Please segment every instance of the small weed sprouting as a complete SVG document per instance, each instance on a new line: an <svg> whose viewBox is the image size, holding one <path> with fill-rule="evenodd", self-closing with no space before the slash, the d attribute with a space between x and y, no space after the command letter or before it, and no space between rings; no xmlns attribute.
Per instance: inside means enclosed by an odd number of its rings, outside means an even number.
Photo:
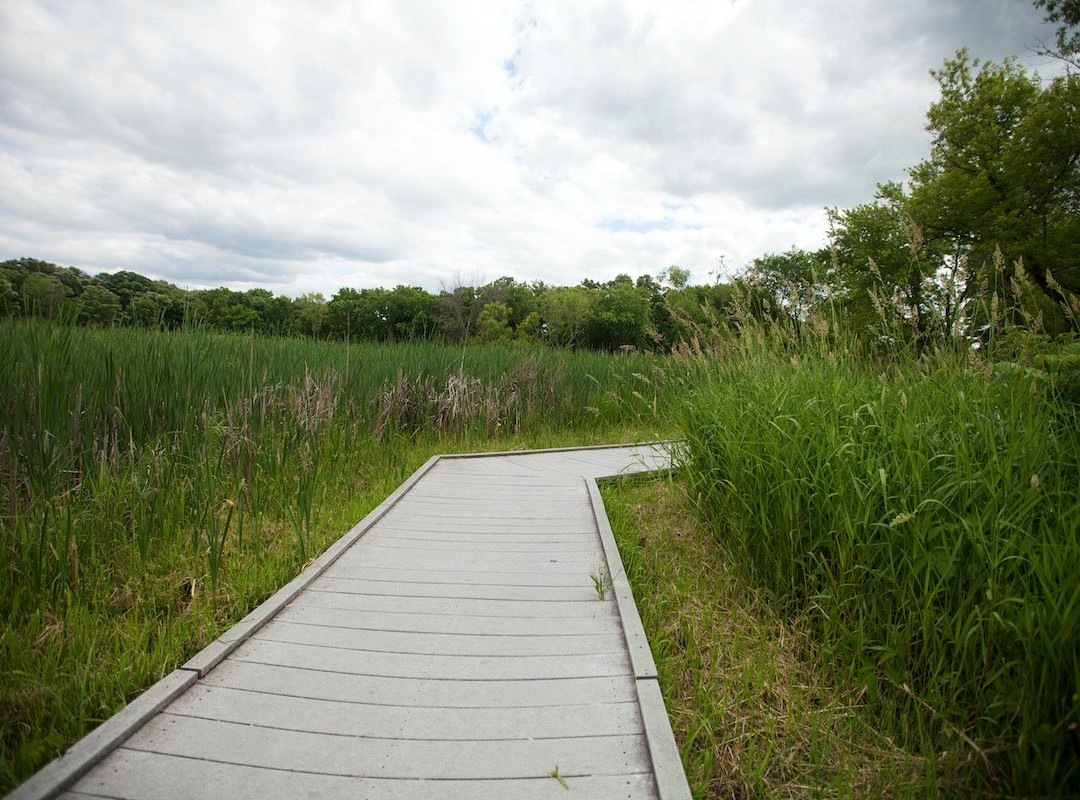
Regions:
<svg viewBox="0 0 1080 800"><path fill-rule="evenodd" d="M613 588L613 584L605 578L604 567L600 565L590 575L598 600L602 601L606 598L606 594Z"/></svg>
<svg viewBox="0 0 1080 800"><path fill-rule="evenodd" d="M549 777L555 779L559 784L563 788L568 791L569 789L569 784L560 774L558 765L556 765L554 769L549 773Z"/></svg>

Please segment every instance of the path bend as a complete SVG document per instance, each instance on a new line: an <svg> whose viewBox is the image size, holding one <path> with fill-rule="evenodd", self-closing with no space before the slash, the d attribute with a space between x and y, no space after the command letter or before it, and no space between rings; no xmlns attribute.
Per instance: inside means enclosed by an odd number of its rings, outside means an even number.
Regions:
<svg viewBox="0 0 1080 800"><path fill-rule="evenodd" d="M666 468L671 460L663 444L434 457L303 573L181 668L172 673L8 796L10 800L33 798L326 798L506 800L610 798L686 800L690 795L656 681L656 672L596 485L597 478ZM592 575L613 585L600 601Z"/></svg>

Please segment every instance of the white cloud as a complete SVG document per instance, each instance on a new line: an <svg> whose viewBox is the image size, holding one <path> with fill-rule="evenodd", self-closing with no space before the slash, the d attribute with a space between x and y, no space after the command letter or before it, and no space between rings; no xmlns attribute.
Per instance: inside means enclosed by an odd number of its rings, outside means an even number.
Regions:
<svg viewBox="0 0 1080 800"><path fill-rule="evenodd" d="M994 60L1047 36L1034 9L1016 0L788 3L781 0L660 3L531 3L323 2L315 4L198 2L162 5L126 2L50 4L8 0L0 15L0 257L35 256L95 270L129 268L187 285L259 285L293 294L341 287L417 283L432 289L457 272L569 283L684 264L701 280L721 256L734 268L767 251L823 243L824 207L867 201L877 181L897 178L926 151L923 114L935 91L927 71L964 44Z"/></svg>

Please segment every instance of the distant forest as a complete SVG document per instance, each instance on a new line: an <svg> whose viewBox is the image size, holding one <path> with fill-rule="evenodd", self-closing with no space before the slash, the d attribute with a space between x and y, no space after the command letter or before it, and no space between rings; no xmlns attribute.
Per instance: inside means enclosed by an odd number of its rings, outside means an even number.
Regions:
<svg viewBox="0 0 1080 800"><path fill-rule="evenodd" d="M687 272L674 266L655 278L646 275L634 280L625 274L605 283L588 280L575 287L556 287L504 277L481 286L461 286L435 294L418 287L400 285L394 288L341 289L328 300L316 292L293 298L258 289L238 291L228 289L188 290L126 270L89 276L81 270L27 258L0 263L0 315L58 318L82 324L177 328L199 324L223 331L374 341L437 339L454 342L544 341L556 346L602 349L662 347L683 337L673 315L678 305L693 309L704 304L722 310L733 292L730 285L686 287Z"/></svg>
<svg viewBox="0 0 1080 800"><path fill-rule="evenodd" d="M906 182L879 183L873 201L844 210L827 209L831 230L829 245L816 252L797 249L761 256L730 282L689 286L689 272L675 265L636 279L624 274L604 283L586 279L576 286L558 287L504 277L481 286L459 286L434 294L418 287L341 289L328 300L318 293L292 298L261 289L187 290L125 270L93 275L28 257L0 263L0 317L55 317L71 323L176 328L192 324L221 330L339 339L391 341L435 338L452 342L544 342L554 346L613 350L628 348L668 351L706 330L738 325L747 314L800 327L826 311L859 335L879 335L884 320L892 337L902 330L914 340L972 340L985 336L998 321L1021 324L1055 335L1080 330L1080 76L1072 71L1048 81L1027 72L1013 60L981 63L963 50L932 73L940 85L940 97L927 111L927 130L933 135L929 156L909 170Z"/></svg>

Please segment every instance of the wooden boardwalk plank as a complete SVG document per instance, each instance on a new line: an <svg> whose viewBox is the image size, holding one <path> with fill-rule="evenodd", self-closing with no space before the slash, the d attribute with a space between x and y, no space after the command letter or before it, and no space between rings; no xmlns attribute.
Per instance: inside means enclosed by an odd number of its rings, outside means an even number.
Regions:
<svg viewBox="0 0 1080 800"><path fill-rule="evenodd" d="M480 708L458 709L406 706L380 706L270 694L199 684L170 706L169 713L267 727L345 736L403 739L499 741L520 738L571 738L641 734L644 728L637 705L632 702L605 705L551 706L524 708Z"/></svg>
<svg viewBox="0 0 1080 800"><path fill-rule="evenodd" d="M195 718L163 713L150 720L123 748L127 749L292 771L345 776L404 779L497 779L546 777L556 764L567 775L616 775L640 773L649 769L647 745L642 734L557 739L456 741L412 739L408 740L328 735Z"/></svg>
<svg viewBox="0 0 1080 800"><path fill-rule="evenodd" d="M275 694L384 705L453 708L516 708L637 702L634 680L628 676L563 679L505 681L459 680L422 680L393 677L330 673L317 670L238 661L229 659L207 675L201 682Z"/></svg>
<svg viewBox="0 0 1080 800"><path fill-rule="evenodd" d="M598 524L596 477L667 467L666 450L648 445L434 458L303 574L190 662L182 690L141 716L125 735L76 769L31 797L190 798L277 798L309 796L386 799L607 798L686 800L689 796L624 574L606 527ZM597 599L591 575L598 572L614 579L619 590ZM555 767L572 788L570 794L550 776Z"/></svg>
<svg viewBox="0 0 1080 800"><path fill-rule="evenodd" d="M422 655L346 649L330 644L316 645L286 643L262 638L261 634L246 643L230 658L258 663L314 669L325 672L431 680L526 680L630 675L630 663L627 654L536 656L524 658L448 655ZM337 640L336 631L329 630L324 641L329 643Z"/></svg>
<svg viewBox="0 0 1080 800"><path fill-rule="evenodd" d="M566 618L495 616L464 616L449 614L422 614L375 612L337 607L332 605L338 596L319 593L303 596L281 612L282 618L346 627L425 633L451 633L495 636L506 635L523 636L528 635L545 636L607 634L621 635L620 623L617 616Z"/></svg>
<svg viewBox="0 0 1080 800"><path fill-rule="evenodd" d="M325 576L317 582L318 590L354 594L389 596L487 600L596 602L598 598L594 588L586 584L591 582L587 578L578 580L574 584L549 586L460 583L426 583L385 581L377 582L358 578Z"/></svg>
<svg viewBox="0 0 1080 800"><path fill-rule="evenodd" d="M415 542L414 547L421 548L423 542L429 542L524 543L541 543L546 545L563 543L592 542L593 533L583 527L581 530L570 532L541 531L522 533L503 530L480 530L476 529L456 531L430 527L415 529L380 529L380 535L400 541Z"/></svg>
<svg viewBox="0 0 1080 800"><path fill-rule="evenodd" d="M373 651L424 654L525 657L534 656L591 655L625 653L626 648L620 633L614 628L607 634L541 636L535 635L492 635L421 633L377 630L296 622L284 618L284 612L256 634L260 639L307 644L325 643L331 636L343 647Z"/></svg>
<svg viewBox="0 0 1080 800"><path fill-rule="evenodd" d="M292 800L303 797L317 797L326 800L361 800L368 797L386 800L511 800L567 800L568 794L554 779L547 777L519 780L383 780L254 768L235 764L125 750L117 753L106 766L85 782L85 791L100 794L82 795L130 799L150 797L166 800ZM640 800L656 797L651 774L613 776L575 777L567 779L574 800Z"/></svg>
<svg viewBox="0 0 1080 800"><path fill-rule="evenodd" d="M374 582L385 581L408 583L424 583L502 586L581 586L580 574L538 576L533 571L500 571L429 569L420 569L404 566L396 568L374 568L362 563L350 563L342 559L326 572L327 576L348 577Z"/></svg>
<svg viewBox="0 0 1080 800"><path fill-rule="evenodd" d="M474 554L470 556L446 554L444 558L433 555L409 555L393 550L371 548L363 558L351 558L345 563L365 566L396 569L403 568L417 569L486 572L533 572L538 575L569 574L576 576L577 583L587 579L598 559L580 555L572 557L565 556L536 558L508 556L498 557L491 554Z"/></svg>
<svg viewBox="0 0 1080 800"><path fill-rule="evenodd" d="M305 592L304 601L341 609L380 612L420 614L437 614L482 617L520 617L544 619L567 618L593 618L616 616L617 612L612 603L601 603L588 599L536 601L531 600L483 599L365 595L348 592L325 590L313 586Z"/></svg>
<svg viewBox="0 0 1080 800"><path fill-rule="evenodd" d="M532 558L534 554L557 557L568 556L575 557L583 555L595 557L603 551L594 542L584 541L527 543L519 542L501 542L496 538L489 541L428 541L420 545L408 538L391 537L383 537L377 541L371 541L369 547L411 551L408 556L425 555L440 557L441 553L467 555L480 554L480 558L490 554L501 559L508 555L520 556Z"/></svg>

